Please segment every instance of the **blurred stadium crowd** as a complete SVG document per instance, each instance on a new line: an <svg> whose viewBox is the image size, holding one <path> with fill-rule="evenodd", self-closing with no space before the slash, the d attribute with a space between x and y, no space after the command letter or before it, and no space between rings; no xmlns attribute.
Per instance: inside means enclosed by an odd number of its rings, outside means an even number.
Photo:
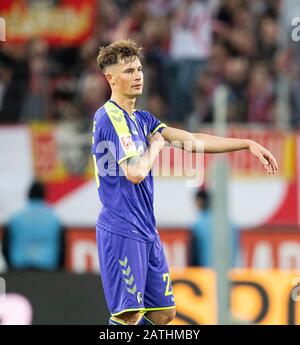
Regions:
<svg viewBox="0 0 300 345"><path fill-rule="evenodd" d="M222 83L228 86L228 123L256 123L274 126L283 120L287 127L294 128L300 125L300 77L299 69L300 53L300 44L295 45L288 34L292 28L286 19L293 13L293 6L300 7L300 1L284 0L156 0L141 1L119 0L101 0L97 9L97 23L93 34L85 44L77 47L52 47L42 38L37 37L25 44L13 45L8 42L0 45L0 123L27 123L37 120L53 121L66 124L70 123L81 131L89 130L93 113L110 95L108 87L96 63L98 48L120 38L131 37L144 47L144 63L145 85L144 94L139 101L139 107L148 109L164 121L195 130L212 121L213 94L216 87ZM287 106L283 115L279 103L284 98Z"/></svg>

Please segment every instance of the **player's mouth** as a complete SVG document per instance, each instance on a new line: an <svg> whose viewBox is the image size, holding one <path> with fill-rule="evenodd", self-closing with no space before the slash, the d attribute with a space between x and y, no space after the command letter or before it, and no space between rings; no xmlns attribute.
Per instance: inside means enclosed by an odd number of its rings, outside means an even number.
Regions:
<svg viewBox="0 0 300 345"><path fill-rule="evenodd" d="M131 87L136 88L142 88L143 85L141 84L136 84L138 85L134 85Z"/></svg>

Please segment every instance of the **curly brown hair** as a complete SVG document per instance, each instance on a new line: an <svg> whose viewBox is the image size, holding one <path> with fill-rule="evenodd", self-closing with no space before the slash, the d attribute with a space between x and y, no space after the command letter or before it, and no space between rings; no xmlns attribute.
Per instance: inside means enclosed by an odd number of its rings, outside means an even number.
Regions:
<svg viewBox="0 0 300 345"><path fill-rule="evenodd" d="M136 57L140 59L142 58L141 47L137 43L130 39L123 39L114 42L105 47L100 47L99 53L97 57L97 63L101 70L105 70L106 67L116 64L120 61L119 60L133 61Z"/></svg>

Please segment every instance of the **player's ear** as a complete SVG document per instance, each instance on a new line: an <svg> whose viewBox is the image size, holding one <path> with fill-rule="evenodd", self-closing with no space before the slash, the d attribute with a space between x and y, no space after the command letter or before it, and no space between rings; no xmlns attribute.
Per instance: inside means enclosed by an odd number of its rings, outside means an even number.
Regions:
<svg viewBox="0 0 300 345"><path fill-rule="evenodd" d="M107 72L106 74L105 72L105 76L107 80L110 85L114 85L115 81L114 83L114 77L112 73Z"/></svg>

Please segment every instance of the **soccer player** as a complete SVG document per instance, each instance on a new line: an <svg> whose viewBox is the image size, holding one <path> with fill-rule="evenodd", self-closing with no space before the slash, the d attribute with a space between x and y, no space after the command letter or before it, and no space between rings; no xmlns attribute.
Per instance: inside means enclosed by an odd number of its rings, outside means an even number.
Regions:
<svg viewBox="0 0 300 345"><path fill-rule="evenodd" d="M169 127L147 111L135 109L136 98L143 93L143 74L141 60L141 49L133 40L120 40L100 49L97 61L112 90L111 99L96 111L94 118L92 151L95 165L96 181L100 199L103 205L97 221L96 230L100 269L105 296L111 316L108 324L117 325L130 325L137 324L144 325L166 325L175 317L176 309L168 266L156 226L153 208L153 177L150 172L156 158L165 145L165 140L171 143L175 141L184 148L184 142L191 142L193 152L198 152L199 142L203 143L205 153L219 153L245 149L257 157L268 173L275 173L278 167L275 159L269 151L251 140L226 138L202 134L195 134L182 130Z"/></svg>

